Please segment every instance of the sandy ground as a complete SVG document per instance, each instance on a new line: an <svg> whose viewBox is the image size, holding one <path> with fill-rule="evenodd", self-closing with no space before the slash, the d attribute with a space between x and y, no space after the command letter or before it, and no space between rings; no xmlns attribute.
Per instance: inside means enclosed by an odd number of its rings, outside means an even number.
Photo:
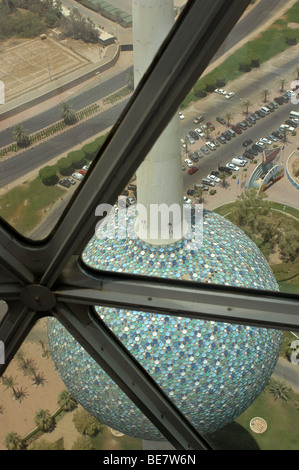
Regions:
<svg viewBox="0 0 299 470"><path fill-rule="evenodd" d="M6 377L13 377L16 384L15 388L24 390L27 396L19 403L13 399L12 391L0 383L1 394L0 395L0 404L3 408L3 412L0 416L0 450L5 449L4 441L7 434L13 431L24 437L35 428L34 418L38 409L47 409L52 413L58 409L57 399L59 394L65 387L57 372L51 359L42 358L42 349L39 343L41 337L44 341L47 337L46 332L46 320L43 318L31 332L27 340L22 345L21 350L28 359L33 359L39 373L43 375L45 379L45 384L37 387L32 384L32 380L24 375L20 369L16 358L14 358L9 365L4 375Z"/></svg>

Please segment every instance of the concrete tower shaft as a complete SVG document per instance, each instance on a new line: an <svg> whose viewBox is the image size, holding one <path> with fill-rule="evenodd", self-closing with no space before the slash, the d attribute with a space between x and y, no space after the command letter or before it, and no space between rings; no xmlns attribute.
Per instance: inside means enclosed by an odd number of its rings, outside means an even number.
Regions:
<svg viewBox="0 0 299 470"><path fill-rule="evenodd" d="M181 152L179 140L179 117L175 116L165 130L151 150L137 172L138 202L140 209L135 228L137 235L147 242L158 245L172 243L181 238L185 232L185 226L183 212L183 183L181 165ZM134 55L134 78L135 86L138 84L174 23L174 5L173 0L133 0L133 33ZM161 210L157 212L159 216L153 221L151 209L155 210L155 206L160 206ZM173 215L173 210L176 210L176 216Z"/></svg>

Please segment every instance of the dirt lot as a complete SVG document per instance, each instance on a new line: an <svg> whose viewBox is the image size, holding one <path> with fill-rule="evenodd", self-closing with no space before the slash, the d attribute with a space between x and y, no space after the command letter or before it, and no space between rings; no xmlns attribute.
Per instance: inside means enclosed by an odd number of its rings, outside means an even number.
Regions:
<svg viewBox="0 0 299 470"><path fill-rule="evenodd" d="M39 87L78 69L90 63L90 59L76 53L73 44L72 49L47 36L47 39L41 40L40 38L30 39L12 39L5 42L1 43L0 52L1 71L0 78L5 83L5 100L7 102L29 91ZM81 45L77 44L80 50Z"/></svg>

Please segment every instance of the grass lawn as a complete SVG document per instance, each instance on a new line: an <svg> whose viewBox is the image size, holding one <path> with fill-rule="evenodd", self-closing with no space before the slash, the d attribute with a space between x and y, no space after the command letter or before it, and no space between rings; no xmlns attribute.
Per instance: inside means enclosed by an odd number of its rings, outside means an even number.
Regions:
<svg viewBox="0 0 299 470"><path fill-rule="evenodd" d="M93 445L96 450L142 450L142 440L138 439L128 436L115 437L111 432L109 428L105 426L103 432L92 438Z"/></svg>
<svg viewBox="0 0 299 470"><path fill-rule="evenodd" d="M296 408L294 403L299 401L299 394L292 392L289 401L275 400L270 392L264 391L245 412L232 423L208 437L217 449L238 450L299 450L299 429L298 424L299 412ZM267 429L265 433L261 434L254 433L250 428L250 421L255 417L262 417L267 423Z"/></svg>
<svg viewBox="0 0 299 470"><path fill-rule="evenodd" d="M0 216L4 219L13 227L22 234L24 235L32 230L40 221L43 215L43 211L50 206L65 193L65 189L56 185L54 186L45 186L39 177L30 182L26 182L11 190L6 194L0 197Z"/></svg>
<svg viewBox="0 0 299 470"><path fill-rule="evenodd" d="M288 24L292 22L299 22L299 2L296 2L294 6L281 18L275 22L272 26L262 33L255 39L246 43L239 49L229 57L219 66L198 81L182 103L182 109L187 108L193 102L200 99L194 95L194 90L205 90L206 84L213 85L217 88L216 80L223 80L226 84L230 81L234 80L245 73L239 70L240 64L250 64L252 60L258 59L260 65L266 61L290 47L286 42L286 38L296 38L299 42L299 30L289 28Z"/></svg>

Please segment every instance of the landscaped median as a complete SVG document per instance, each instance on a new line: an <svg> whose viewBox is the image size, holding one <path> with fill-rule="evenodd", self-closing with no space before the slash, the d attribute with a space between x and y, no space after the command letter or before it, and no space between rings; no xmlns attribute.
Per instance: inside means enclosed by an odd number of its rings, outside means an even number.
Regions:
<svg viewBox="0 0 299 470"><path fill-rule="evenodd" d="M0 216L19 232L24 235L31 233L34 228L44 219L49 209L55 202L63 197L67 190L55 184L61 179L75 172L78 168L82 168L85 164L92 161L97 154L108 134L106 134L97 138L93 141L85 145L81 149L69 152L67 156L58 160L55 165L49 165L40 169L38 176L31 180L26 181L12 189L0 197Z"/></svg>
<svg viewBox="0 0 299 470"><path fill-rule="evenodd" d="M29 136L28 147L38 143L46 139L53 137L54 135L67 129L70 126L63 120L62 120L52 125L45 128ZM98 104L95 103L79 111L74 114L75 118L75 123L80 123L80 121L84 120L92 116L100 111L100 108ZM14 153L23 152L25 148L19 147L17 143L13 143L1 149L0 150L0 157L6 156L13 152Z"/></svg>

